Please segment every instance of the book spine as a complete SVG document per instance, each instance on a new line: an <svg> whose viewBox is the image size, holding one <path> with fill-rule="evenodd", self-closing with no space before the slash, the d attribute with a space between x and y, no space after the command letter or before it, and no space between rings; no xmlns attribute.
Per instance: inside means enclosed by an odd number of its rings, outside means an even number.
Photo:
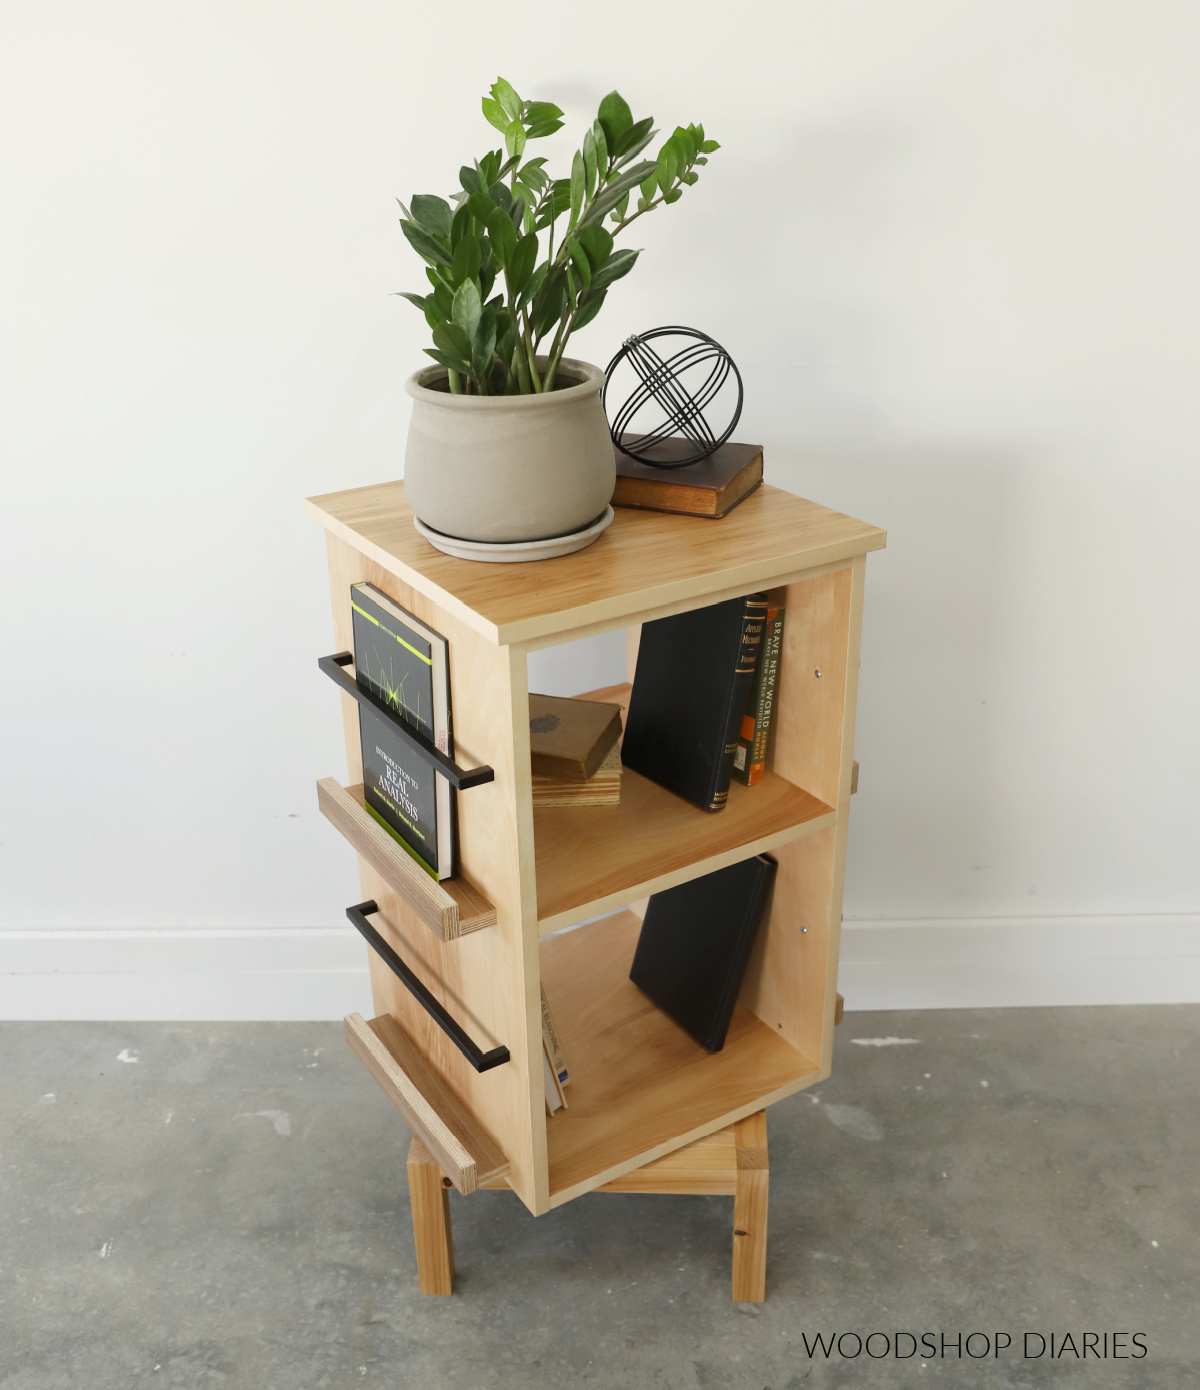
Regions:
<svg viewBox="0 0 1200 1390"><path fill-rule="evenodd" d="M761 783L765 774L766 756L778 677L785 609L781 606L768 608L766 625L748 710L744 718L741 738L732 776L746 785Z"/></svg>
<svg viewBox="0 0 1200 1390"><path fill-rule="evenodd" d="M759 651L762 643L768 604L766 593L756 593L747 596L744 602L737 653L726 714L724 747L714 770L714 779L707 802L707 809L714 811L722 809L726 803L743 719L753 680Z"/></svg>
<svg viewBox="0 0 1200 1390"><path fill-rule="evenodd" d="M561 1043L550 1010L544 987L541 988L541 1012L543 1041L557 1079L564 1086L569 1083L570 1078Z"/></svg>

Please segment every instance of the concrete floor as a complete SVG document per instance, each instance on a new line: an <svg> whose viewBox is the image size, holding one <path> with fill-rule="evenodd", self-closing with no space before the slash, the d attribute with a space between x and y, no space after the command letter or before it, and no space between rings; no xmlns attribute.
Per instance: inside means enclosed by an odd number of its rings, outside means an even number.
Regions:
<svg viewBox="0 0 1200 1390"><path fill-rule="evenodd" d="M459 1278L453 1299L418 1295L405 1181L406 1130L332 1024L0 1024L0 1386L4 1390L400 1386L463 1388L594 1385L669 1390L867 1386L1190 1387L1200 1385L1200 1099L1200 1006L851 1014L840 1028L833 1079L770 1110L771 1200L767 1303L735 1306L730 1300L731 1199L591 1195L535 1221L509 1192L451 1197ZM1070 1334L1081 1352L1084 1333L1144 1333L1144 1360L1023 1359L1023 1334ZM902 1331L949 1339L948 1357L855 1358L853 1337L826 1361L812 1337ZM953 1339L972 1332L1012 1336L999 1358L959 1361ZM919 1040L905 1045L854 1045L889 1036Z"/></svg>

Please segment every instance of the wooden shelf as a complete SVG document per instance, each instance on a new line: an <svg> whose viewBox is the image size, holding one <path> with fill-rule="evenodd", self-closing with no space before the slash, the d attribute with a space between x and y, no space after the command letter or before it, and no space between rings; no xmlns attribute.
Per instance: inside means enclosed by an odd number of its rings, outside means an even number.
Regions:
<svg viewBox="0 0 1200 1390"><path fill-rule="evenodd" d="M495 1183L507 1176L510 1165L500 1149L429 1066L420 1049L389 1014L368 1021L355 1012L344 1019L347 1040L384 1091L449 1176L457 1189L465 1195L486 1183Z"/></svg>
<svg viewBox="0 0 1200 1390"><path fill-rule="evenodd" d="M334 778L325 778L317 782L319 807L323 814L381 875L440 940L447 941L497 924L496 908L469 881L461 877L438 882L420 868L388 832L366 811L362 784L344 789Z"/></svg>
<svg viewBox="0 0 1200 1390"><path fill-rule="evenodd" d="M725 809L715 813L704 811L627 768L622 773L621 802L615 806L535 808L533 812L539 929L541 935L825 828L835 821L834 809L771 771L753 788L733 782Z"/></svg>
<svg viewBox="0 0 1200 1390"><path fill-rule="evenodd" d="M820 1078L819 1066L783 1040L749 1010L736 1009L723 1051L710 1055L641 992L627 977L642 922L628 911L569 931L540 944L541 971L572 1077L566 1091L568 1107L546 1120L550 1206L557 1206L756 1111Z"/></svg>

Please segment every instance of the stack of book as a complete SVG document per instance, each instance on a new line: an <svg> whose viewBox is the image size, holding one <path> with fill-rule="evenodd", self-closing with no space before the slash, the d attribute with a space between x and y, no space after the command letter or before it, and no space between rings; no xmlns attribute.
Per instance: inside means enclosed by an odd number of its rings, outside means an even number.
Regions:
<svg viewBox="0 0 1200 1390"><path fill-rule="evenodd" d="M545 1101L548 1114L552 1115L560 1109L568 1107L564 1088L570 1083L570 1075L563 1052L560 1039L551 1014L544 986L541 990L541 1008Z"/></svg>
<svg viewBox="0 0 1200 1390"><path fill-rule="evenodd" d="M588 700L529 694L531 763L534 807L618 805L621 786L621 762L619 744L622 727L620 705Z"/></svg>

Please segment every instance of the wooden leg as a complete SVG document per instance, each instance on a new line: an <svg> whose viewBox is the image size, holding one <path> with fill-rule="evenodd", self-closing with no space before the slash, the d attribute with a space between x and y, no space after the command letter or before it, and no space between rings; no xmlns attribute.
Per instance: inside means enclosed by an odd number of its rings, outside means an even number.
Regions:
<svg viewBox="0 0 1200 1390"><path fill-rule="evenodd" d="M761 1111L736 1123L734 1127L737 1165L734 1212L732 1297L734 1301L764 1301L765 1295L769 1170L765 1111Z"/></svg>
<svg viewBox="0 0 1200 1390"><path fill-rule="evenodd" d="M407 1168L420 1291L424 1294L449 1295L453 1292L454 1262L448 1188L444 1185L442 1171L425 1146L414 1136L411 1143L407 1161Z"/></svg>

